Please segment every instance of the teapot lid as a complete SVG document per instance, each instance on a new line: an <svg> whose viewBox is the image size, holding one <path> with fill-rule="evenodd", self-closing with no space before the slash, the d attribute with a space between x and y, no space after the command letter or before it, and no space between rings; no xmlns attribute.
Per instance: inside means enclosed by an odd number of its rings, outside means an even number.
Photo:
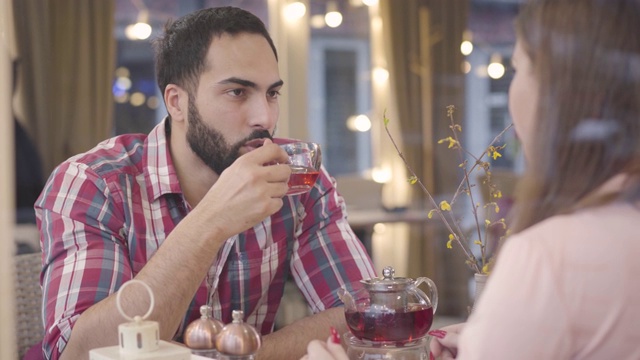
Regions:
<svg viewBox="0 0 640 360"><path fill-rule="evenodd" d="M383 270L382 274L383 274L382 278L374 278L366 280L360 280L369 291L387 292L392 292L404 290L408 286L414 283L414 280L410 278L398 277L394 277L395 271L392 266L386 266Z"/></svg>

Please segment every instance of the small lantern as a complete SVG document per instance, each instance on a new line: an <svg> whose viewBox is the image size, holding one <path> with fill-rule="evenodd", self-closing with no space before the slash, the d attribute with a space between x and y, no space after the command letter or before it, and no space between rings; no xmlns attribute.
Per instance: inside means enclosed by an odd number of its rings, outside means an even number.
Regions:
<svg viewBox="0 0 640 360"><path fill-rule="evenodd" d="M164 360L187 360L191 359L191 352L187 348L164 341L159 339L159 326L158 322L145 320L152 312L154 305L154 299L153 294L149 286L144 282L137 280L130 280L121 286L117 294L116 303L118 310L122 316L130 322L118 325L119 339L119 345L115 346L99 348L90 350L89 355L90 360L141 360L145 359ZM149 293L150 297L150 308L144 316L135 316L132 318L125 314L120 303L120 296L124 288L132 283L137 283L144 286Z"/></svg>

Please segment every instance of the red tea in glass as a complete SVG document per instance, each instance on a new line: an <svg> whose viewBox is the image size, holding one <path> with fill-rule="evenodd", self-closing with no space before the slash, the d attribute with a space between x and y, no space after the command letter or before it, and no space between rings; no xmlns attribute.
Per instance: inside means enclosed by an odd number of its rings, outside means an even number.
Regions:
<svg viewBox="0 0 640 360"><path fill-rule="evenodd" d="M288 184L289 188L287 195L291 195L304 193L310 190L314 185L320 172L312 168L301 167L291 166L292 172L289 178Z"/></svg>
<svg viewBox="0 0 640 360"><path fill-rule="evenodd" d="M311 142L305 142L297 141L278 145L288 153L288 163L292 171L288 183L288 190L287 195L295 195L305 193L312 189L318 177L321 166L321 152L319 144Z"/></svg>
<svg viewBox="0 0 640 360"><path fill-rule="evenodd" d="M345 315L347 324L354 336L360 339L378 342L387 342L404 343L416 340L425 336L431 327L433 320L433 309L431 306L419 304L412 304L405 310L399 310L395 312L382 312L378 310L374 311L369 309L361 312L346 310Z"/></svg>

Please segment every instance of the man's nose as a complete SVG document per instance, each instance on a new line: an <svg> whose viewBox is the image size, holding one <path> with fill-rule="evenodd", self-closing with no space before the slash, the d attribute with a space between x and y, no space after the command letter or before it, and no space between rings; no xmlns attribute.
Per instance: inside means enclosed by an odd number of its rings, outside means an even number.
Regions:
<svg viewBox="0 0 640 360"><path fill-rule="evenodd" d="M249 115L249 123L252 128L264 129L269 130L273 128L277 120L277 103L271 102L265 98L260 98L256 97L252 103Z"/></svg>

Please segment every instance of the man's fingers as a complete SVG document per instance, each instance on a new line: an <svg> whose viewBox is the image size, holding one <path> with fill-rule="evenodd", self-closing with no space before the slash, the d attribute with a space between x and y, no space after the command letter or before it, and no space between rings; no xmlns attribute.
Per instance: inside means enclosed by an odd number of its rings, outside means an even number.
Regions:
<svg viewBox="0 0 640 360"><path fill-rule="evenodd" d="M244 155L244 156L261 165L274 163L282 164L286 164L288 161L288 156L285 150L281 148L267 139L263 145L255 150L251 151Z"/></svg>

